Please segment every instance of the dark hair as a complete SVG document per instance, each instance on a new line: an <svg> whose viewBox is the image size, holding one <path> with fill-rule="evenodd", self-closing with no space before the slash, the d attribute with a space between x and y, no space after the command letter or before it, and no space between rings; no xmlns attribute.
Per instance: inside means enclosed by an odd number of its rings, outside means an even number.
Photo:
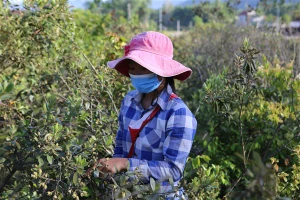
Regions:
<svg viewBox="0 0 300 200"><path fill-rule="evenodd" d="M174 78L172 77L166 77L166 82L164 86L165 89L169 84L171 86L173 94L174 93L176 93ZM158 92L156 88L155 90L155 94L156 93L153 98L151 104L153 107L157 101L158 96ZM156 102L155 100L156 98Z"/></svg>
<svg viewBox="0 0 300 200"><path fill-rule="evenodd" d="M173 91L173 93L176 93L176 91L174 79L173 77L166 77L166 82L165 87L167 87L168 83L170 85Z"/></svg>

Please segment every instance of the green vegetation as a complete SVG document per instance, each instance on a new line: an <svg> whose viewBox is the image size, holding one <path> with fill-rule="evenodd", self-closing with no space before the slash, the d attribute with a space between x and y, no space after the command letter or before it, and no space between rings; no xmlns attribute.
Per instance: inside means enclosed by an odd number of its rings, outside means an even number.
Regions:
<svg viewBox="0 0 300 200"><path fill-rule="evenodd" d="M117 16L109 12L111 4L107 1L102 8L101 0L90 4L90 10L69 10L65 1L26 0L24 4L24 10L18 14L12 13L7 1L0 1L0 179L0 199L112 199L164 198L164 194L155 194L158 184L153 179L149 185L144 185L135 179L136 173L127 173L101 179L95 177L87 178L84 172L100 157L108 157L112 156L120 102L127 91L131 89L130 81L106 66L107 61L122 56L124 46L133 35L144 30L156 29L155 21L144 23L140 14L133 14L129 23L125 14L125 1L116 2ZM276 33L268 31L259 31L251 27L239 28L231 25L233 13L222 3L217 16L210 15L218 4L206 5L202 7L172 8L168 14L175 20L188 10L187 18L193 18L197 25L193 29L173 38L175 50L174 58L192 69L194 73L187 82L177 84L178 94L188 105L196 116L199 125L196 137L181 184L185 189L185 195L192 199L297 199L300 195L300 120L300 89L299 68L297 68L299 39L287 40ZM146 5L150 1L138 1L135 13ZM189 10L198 10L201 14L193 16ZM151 16L150 11L145 8L145 16ZM282 13L286 21L292 19Z"/></svg>
<svg viewBox="0 0 300 200"><path fill-rule="evenodd" d="M280 196L296 199L299 195L298 189L299 185L299 176L290 176L299 170L299 157L293 155L299 147L299 120L300 100L299 96L300 82L293 77L292 64L282 69L277 62L274 67L265 59L259 68L253 58L258 52L250 47L247 40L241 50L242 54L237 56L234 62L234 67L217 76L210 77L204 84L203 88L195 92L190 103L192 109L196 111L196 116L199 123L198 139L196 143L202 153L212 160L214 165L220 166L227 179L221 181L225 186L229 184L228 191L234 184L234 192L228 197L241 199L245 198L260 199L275 199ZM283 183L292 182L296 184L282 190ZM287 175L282 182L282 174ZM271 162L276 167L271 171L272 167ZM276 174L278 179L276 183Z"/></svg>

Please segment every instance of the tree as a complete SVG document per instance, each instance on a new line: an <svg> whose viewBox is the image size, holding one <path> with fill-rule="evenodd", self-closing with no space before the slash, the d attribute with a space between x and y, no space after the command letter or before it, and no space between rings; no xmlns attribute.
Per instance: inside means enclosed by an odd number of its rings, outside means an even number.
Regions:
<svg viewBox="0 0 300 200"><path fill-rule="evenodd" d="M184 26L187 27L191 24L189 23L192 22L193 18L195 15L193 11L193 8L189 6L190 7L175 7L174 11L172 12L171 19L176 22L178 20L180 20L180 25L184 27Z"/></svg>
<svg viewBox="0 0 300 200"><path fill-rule="evenodd" d="M233 5L229 3L231 2L230 1L226 2L223 3L219 1L215 1L214 3L204 2L201 3L194 7L194 11L195 15L197 15L202 18L205 23L210 22L215 22L230 23L234 22L235 18L236 11Z"/></svg>
<svg viewBox="0 0 300 200"><path fill-rule="evenodd" d="M131 16L136 15L141 20L148 20L150 13L149 4L150 6L151 0L110 0L106 1L96 0L94 2L88 3L88 8L93 9L97 8L98 11L104 14L111 13L114 17L118 18L123 17L127 19L128 17L128 4L130 4L131 12Z"/></svg>
<svg viewBox="0 0 300 200"><path fill-rule="evenodd" d="M114 134L117 130L118 105L128 88L128 83L106 67L106 62L123 54L122 49L126 41L117 35L103 29L107 23L105 17L92 13L71 13L66 1L39 1L29 0L24 2L24 11L18 15L12 15L8 4L0 4L0 64L1 68L0 85L0 199L79 199L79 196L95 199L99 193L106 193L100 187L104 182L100 180L87 179L84 175L87 168L93 164L100 157L108 156L112 154ZM80 23L87 17L94 19L89 23Z"/></svg>
<svg viewBox="0 0 300 200"><path fill-rule="evenodd" d="M201 17L197 16L194 16L193 19L194 25L197 27L199 27L203 25L203 21Z"/></svg>

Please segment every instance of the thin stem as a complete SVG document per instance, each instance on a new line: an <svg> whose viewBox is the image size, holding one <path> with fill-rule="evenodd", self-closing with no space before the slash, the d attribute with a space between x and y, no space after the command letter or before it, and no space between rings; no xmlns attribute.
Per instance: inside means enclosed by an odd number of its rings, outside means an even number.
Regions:
<svg viewBox="0 0 300 200"><path fill-rule="evenodd" d="M65 84L69 91L71 92L71 90L66 81L63 77L62 74L60 77Z"/></svg>
<svg viewBox="0 0 300 200"><path fill-rule="evenodd" d="M246 158L245 145L243 135L243 124L241 120L241 115L243 106L244 90L242 92L242 97L241 101L242 101L240 105L239 117L239 121L240 127L239 125L240 130L241 140L243 152L243 160L245 168L246 169L247 167L246 162Z"/></svg>
<svg viewBox="0 0 300 200"><path fill-rule="evenodd" d="M94 72L99 76L98 72L97 71L93 65L87 57L81 50L74 40L67 34L66 33L62 28L58 27L62 32L62 34L63 32L65 36L66 35L75 46L80 52L84 57L90 65Z"/></svg>
<svg viewBox="0 0 300 200"><path fill-rule="evenodd" d="M112 103L116 113L117 113L118 116L119 114L119 110L118 110L112 96L112 93L111 92L108 88L107 91L106 91L112 101Z"/></svg>
<svg viewBox="0 0 300 200"><path fill-rule="evenodd" d="M16 168L12 168L14 169L10 170L10 172L4 179L2 183L0 183L0 195L4 190L5 185L6 187L6 183L7 185L9 181L15 173L17 171Z"/></svg>
<svg viewBox="0 0 300 200"><path fill-rule="evenodd" d="M245 176L246 172L242 174L234 184L229 190L223 197L222 199L227 199L227 196L232 192L236 185L240 182L241 178Z"/></svg>

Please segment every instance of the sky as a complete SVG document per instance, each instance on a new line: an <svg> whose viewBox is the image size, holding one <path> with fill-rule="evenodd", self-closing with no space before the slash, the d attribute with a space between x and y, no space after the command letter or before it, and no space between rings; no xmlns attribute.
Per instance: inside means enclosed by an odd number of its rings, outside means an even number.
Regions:
<svg viewBox="0 0 300 200"><path fill-rule="evenodd" d="M90 1L94 1L92 0L69 0L69 4L72 6L76 7L77 8L84 8L85 3ZM166 0L152 0L151 8L156 9L157 9L161 8L165 1ZM169 0L173 5L177 5L181 3L187 1L185 0ZM13 4L19 4L23 2L23 0L11 0L9 1Z"/></svg>
<svg viewBox="0 0 300 200"><path fill-rule="evenodd" d="M69 0L69 4L74 6L77 7L83 8L84 4L89 1L93 1L91 0ZM152 1L151 6L151 8L156 9L158 9L162 7L162 6L165 2L165 0L152 0L151 3ZM187 1L185 0L169 0L173 5L177 5L181 3Z"/></svg>
<svg viewBox="0 0 300 200"><path fill-rule="evenodd" d="M94 0L68 0L70 5L75 7L76 8L84 8L85 3ZM162 5L168 0L151 0L151 8L154 9L158 9L162 7ZM184 2L191 1L189 2L199 1L201 0L169 0L167 1L171 2L174 6L182 4ZM11 3L15 4L19 4L23 2L23 0L10 0ZM300 0L288 0L291 2L299 2ZM242 2L246 2L251 1L253 0L242 0Z"/></svg>

